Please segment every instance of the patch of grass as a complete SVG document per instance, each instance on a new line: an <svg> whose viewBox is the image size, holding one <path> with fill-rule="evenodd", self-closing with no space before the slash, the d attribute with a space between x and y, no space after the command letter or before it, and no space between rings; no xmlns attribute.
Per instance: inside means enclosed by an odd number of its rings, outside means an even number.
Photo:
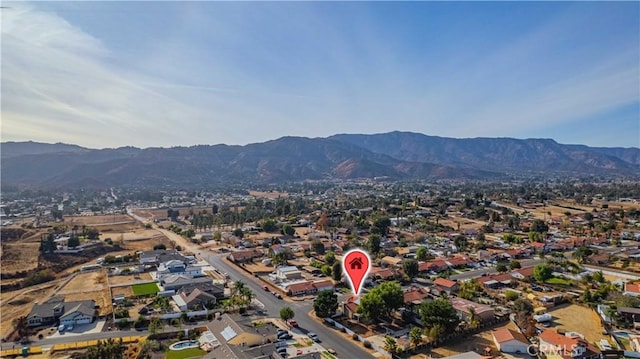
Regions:
<svg viewBox="0 0 640 359"><path fill-rule="evenodd" d="M292 345L297 348L301 348L304 347L304 346L298 343L296 343Z"/></svg>
<svg viewBox="0 0 640 359"><path fill-rule="evenodd" d="M165 353L165 358L170 359L181 359L201 357L207 353L207 352L199 348L189 348L187 349L179 350L173 351L175 350L170 350Z"/></svg>
<svg viewBox="0 0 640 359"><path fill-rule="evenodd" d="M555 277L546 281L546 283L551 284L559 285L570 286L572 285L572 282L569 280L561 278Z"/></svg>
<svg viewBox="0 0 640 359"><path fill-rule="evenodd" d="M325 351L321 352L321 354L322 356L327 358L328 359L337 359L336 357L331 354L327 351Z"/></svg>
<svg viewBox="0 0 640 359"><path fill-rule="evenodd" d="M138 284L132 285L132 290L134 295L137 296L143 296L153 294L157 294L155 293L159 292L159 288L157 284L155 283L147 283L143 284Z"/></svg>

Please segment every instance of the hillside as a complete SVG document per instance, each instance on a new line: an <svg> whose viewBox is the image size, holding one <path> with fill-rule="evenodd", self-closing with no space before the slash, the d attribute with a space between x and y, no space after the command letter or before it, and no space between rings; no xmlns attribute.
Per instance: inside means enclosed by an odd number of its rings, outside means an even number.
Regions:
<svg viewBox="0 0 640 359"><path fill-rule="evenodd" d="M428 136L415 133L393 132L379 135L337 135L327 138L284 137L276 140L242 146L223 145L141 149L130 147L95 150L72 145L57 144L53 145L30 142L1 144L2 156L1 181L6 186L38 188L102 187L107 186L173 187L254 183L276 183L306 180L370 178L384 176L393 179L495 179L512 176L543 175L569 175L640 176L639 149L594 148L578 145L563 145L549 139L532 139L488 138L458 139Z"/></svg>

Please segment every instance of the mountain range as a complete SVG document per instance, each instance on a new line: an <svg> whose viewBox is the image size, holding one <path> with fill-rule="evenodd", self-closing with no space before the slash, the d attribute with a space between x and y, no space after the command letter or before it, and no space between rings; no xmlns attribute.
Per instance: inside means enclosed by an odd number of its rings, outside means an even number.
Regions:
<svg viewBox="0 0 640 359"><path fill-rule="evenodd" d="M62 143L50 144L31 142L4 142L0 144L1 160L1 179L3 185L31 188L66 188L114 186L173 187L217 185L245 183L277 183L289 181L385 177L392 179L452 179L473 180L552 176L571 176L640 177L640 148L602 148L560 144L550 139L479 138L460 139L431 136L408 132L391 132L371 135L355 134L340 134L325 138L285 137L270 141L242 146L232 145L199 145L190 147L90 149Z"/></svg>

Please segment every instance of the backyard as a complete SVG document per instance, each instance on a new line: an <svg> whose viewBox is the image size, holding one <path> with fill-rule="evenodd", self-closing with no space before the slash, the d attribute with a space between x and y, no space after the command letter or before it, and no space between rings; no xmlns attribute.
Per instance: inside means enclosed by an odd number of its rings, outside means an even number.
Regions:
<svg viewBox="0 0 640 359"><path fill-rule="evenodd" d="M143 284L138 284L131 286L133 291L134 296L144 296L154 294L158 292L159 288L157 284L155 283L147 283Z"/></svg>
<svg viewBox="0 0 640 359"><path fill-rule="evenodd" d="M597 314L591 309L577 305L565 305L549 311L549 312L555 319L555 324L554 329L561 329L567 331L574 331L584 335L589 342L593 343L605 338L602 334L603 327Z"/></svg>
<svg viewBox="0 0 640 359"><path fill-rule="evenodd" d="M177 350L170 350L165 353L165 359L180 359L200 357L206 354L207 352L199 348L187 348L189 349Z"/></svg>

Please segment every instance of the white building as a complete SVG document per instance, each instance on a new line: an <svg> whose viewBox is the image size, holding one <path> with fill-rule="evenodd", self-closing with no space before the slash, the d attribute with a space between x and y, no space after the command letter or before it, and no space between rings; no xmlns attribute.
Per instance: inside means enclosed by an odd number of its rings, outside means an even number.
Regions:
<svg viewBox="0 0 640 359"><path fill-rule="evenodd" d="M293 266L281 266L276 269L276 278L283 281L284 281L303 278L302 273L297 267Z"/></svg>

